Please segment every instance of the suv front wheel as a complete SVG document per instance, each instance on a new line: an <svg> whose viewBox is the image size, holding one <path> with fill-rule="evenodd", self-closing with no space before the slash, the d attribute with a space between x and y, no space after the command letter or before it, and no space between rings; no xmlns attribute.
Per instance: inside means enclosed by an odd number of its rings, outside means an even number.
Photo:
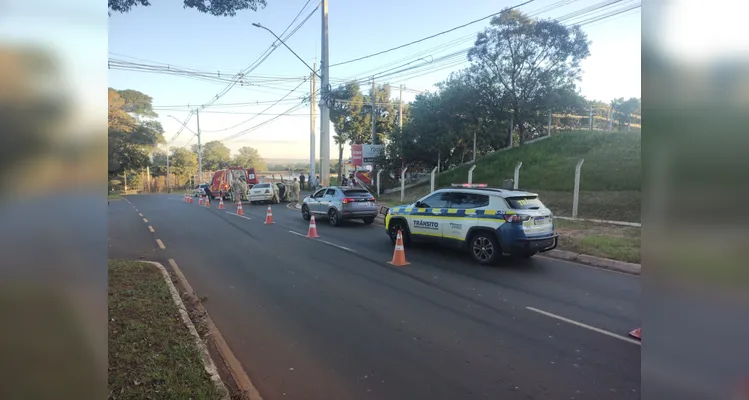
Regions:
<svg viewBox="0 0 749 400"><path fill-rule="evenodd" d="M486 265L495 263L501 256L502 252L496 238L492 233L486 232L478 232L473 234L468 244L468 250L475 261L481 264Z"/></svg>

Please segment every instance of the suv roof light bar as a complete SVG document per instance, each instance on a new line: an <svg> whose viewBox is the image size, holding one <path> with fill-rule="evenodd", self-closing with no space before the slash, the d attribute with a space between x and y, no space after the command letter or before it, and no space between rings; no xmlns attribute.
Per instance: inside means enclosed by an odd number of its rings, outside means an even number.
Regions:
<svg viewBox="0 0 749 400"><path fill-rule="evenodd" d="M453 187L472 188L486 188L487 186L487 184L472 184L464 183L462 184L454 183L450 185Z"/></svg>

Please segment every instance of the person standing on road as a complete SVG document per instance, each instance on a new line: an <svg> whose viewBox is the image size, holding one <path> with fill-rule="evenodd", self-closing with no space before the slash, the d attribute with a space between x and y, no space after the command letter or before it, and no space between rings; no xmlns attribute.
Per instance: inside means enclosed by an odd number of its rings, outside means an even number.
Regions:
<svg viewBox="0 0 749 400"><path fill-rule="evenodd" d="M304 189L305 182L305 178L304 174L301 174L299 178L300 186L301 189Z"/></svg>
<svg viewBox="0 0 749 400"><path fill-rule="evenodd" d="M300 188L300 186L299 182L296 177L295 177L293 181L292 188L292 197L294 201L299 202Z"/></svg>

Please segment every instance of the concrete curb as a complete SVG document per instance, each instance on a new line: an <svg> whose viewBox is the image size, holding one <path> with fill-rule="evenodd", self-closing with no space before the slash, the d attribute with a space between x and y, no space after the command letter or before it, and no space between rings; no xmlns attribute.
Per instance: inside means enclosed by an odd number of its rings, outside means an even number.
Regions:
<svg viewBox="0 0 749 400"><path fill-rule="evenodd" d="M206 346L203 342L189 316L186 308L175 286L169 273L163 265L157 262L151 261L142 261L156 266L162 274L171 294L173 300L178 309L181 317L194 339L195 343L201 354L205 370L214 384L221 394L223 399L227 400L230 398L229 393L224 383L219 375L218 370L213 360L210 355Z"/></svg>
<svg viewBox="0 0 749 400"><path fill-rule="evenodd" d="M200 301L198 299L196 307L202 315L209 329L209 335L223 362L239 392L243 393L245 399L252 400L262 400L262 396L252 382L241 363L232 352L222 335ZM179 267L173 259L168 260L177 279L187 295L198 298L194 291Z"/></svg>
<svg viewBox="0 0 749 400"><path fill-rule="evenodd" d="M641 275L641 264L628 263L621 261L597 257L563 250L556 250L556 249L541 254L547 257L575 262L592 266L635 275ZM384 226L384 217L380 215L377 216L374 223L381 226Z"/></svg>
<svg viewBox="0 0 749 400"><path fill-rule="evenodd" d="M576 262L614 271L636 275L641 275L641 264L630 263L621 261L598 257L562 250L552 250L541 254L548 257Z"/></svg>

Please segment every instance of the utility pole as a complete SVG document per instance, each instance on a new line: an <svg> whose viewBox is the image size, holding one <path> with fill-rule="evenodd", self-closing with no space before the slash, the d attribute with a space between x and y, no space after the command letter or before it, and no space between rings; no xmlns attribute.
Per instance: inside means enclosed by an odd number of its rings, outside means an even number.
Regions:
<svg viewBox="0 0 749 400"><path fill-rule="evenodd" d="M592 131L593 129L593 107L591 104L589 112L589 130Z"/></svg>
<svg viewBox="0 0 749 400"><path fill-rule="evenodd" d="M170 193L170 172L169 153L169 147L167 144L166 159L167 174L166 179L167 189L167 193Z"/></svg>
<svg viewBox="0 0 749 400"><path fill-rule="evenodd" d="M202 171L202 154L201 135L199 119L199 109L200 108L196 109L197 125L197 137L198 151L199 173L199 180L198 184L202 184L203 183L202 176L203 178Z"/></svg>
<svg viewBox="0 0 749 400"><path fill-rule="evenodd" d="M316 97L315 93L316 89L316 75L313 71L311 74L311 85L310 92L311 96L310 101L310 177L313 178L315 177L315 166L316 162L315 157L315 129ZM313 69L316 69L316 61L313 65Z"/></svg>
<svg viewBox="0 0 749 400"><path fill-rule="evenodd" d="M402 132L403 118L403 100L402 98L403 86L401 83L400 87L399 102L399 127Z"/></svg>
<svg viewBox="0 0 749 400"><path fill-rule="evenodd" d="M322 0L322 5L321 16L322 20L321 29L322 42L321 69L321 90L323 101L321 105L321 169L320 173L322 186L326 186L329 184L330 142L330 119L329 108L327 102L329 83L329 54L328 31L328 0Z"/></svg>
<svg viewBox="0 0 749 400"><path fill-rule="evenodd" d="M372 145L376 144L376 120L377 122L376 113L376 88L374 76L372 78L372 89L371 93L372 103L372 135L371 139Z"/></svg>

